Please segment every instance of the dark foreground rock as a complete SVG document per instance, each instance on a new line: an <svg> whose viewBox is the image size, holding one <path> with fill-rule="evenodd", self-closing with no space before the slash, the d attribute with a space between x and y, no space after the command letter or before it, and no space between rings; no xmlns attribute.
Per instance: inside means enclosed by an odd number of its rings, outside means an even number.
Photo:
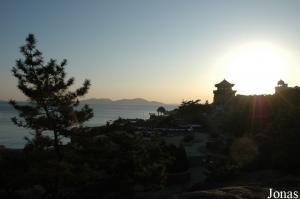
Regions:
<svg viewBox="0 0 300 199"><path fill-rule="evenodd" d="M221 188L202 191L198 191L182 193L169 198L167 199L266 199L268 195L269 191L267 188L256 187L246 186L242 186L238 187L227 187Z"/></svg>

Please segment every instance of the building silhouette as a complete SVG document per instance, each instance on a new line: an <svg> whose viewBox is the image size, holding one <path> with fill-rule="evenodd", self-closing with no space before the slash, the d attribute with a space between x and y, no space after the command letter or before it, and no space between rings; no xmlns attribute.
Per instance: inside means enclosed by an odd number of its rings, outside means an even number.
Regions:
<svg viewBox="0 0 300 199"><path fill-rule="evenodd" d="M231 88L235 85L233 84L228 82L228 81L224 79L224 80L217 84L215 84L215 86L217 89L213 91L214 95L214 99L213 102L215 105L222 106L229 102L231 100L235 97L236 90L234 90Z"/></svg>
<svg viewBox="0 0 300 199"><path fill-rule="evenodd" d="M288 85L289 84L287 84L282 80L280 79L278 82L276 87L275 88L275 93L277 94L284 90L288 89L289 88Z"/></svg>

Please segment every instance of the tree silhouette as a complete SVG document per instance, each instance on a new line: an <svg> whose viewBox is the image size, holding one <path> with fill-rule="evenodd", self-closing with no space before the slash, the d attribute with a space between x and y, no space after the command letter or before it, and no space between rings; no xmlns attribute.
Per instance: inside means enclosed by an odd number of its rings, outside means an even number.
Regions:
<svg viewBox="0 0 300 199"><path fill-rule="evenodd" d="M25 58L16 60L16 66L12 68L12 73L18 80L18 87L28 99L28 103L24 104L19 104L12 100L9 102L19 113L19 117L12 118L12 121L18 126L35 130L37 137L50 130L53 134L53 145L59 159L61 159L60 144L61 138L70 136L75 127L83 126L81 124L94 116L92 110L86 104L80 108L78 106L79 104L78 97L84 96L87 92L90 86L90 80L85 80L82 87L79 88L74 91L69 91L70 86L72 86L74 82L74 77L66 79L65 67L68 61L64 60L60 63L58 63L52 58L49 62L45 63L41 53L36 47L36 40L33 34L29 34L26 40L26 44L19 49Z"/></svg>
<svg viewBox="0 0 300 199"><path fill-rule="evenodd" d="M157 108L157 111L158 115L163 115L167 112L165 108L162 106L161 106Z"/></svg>

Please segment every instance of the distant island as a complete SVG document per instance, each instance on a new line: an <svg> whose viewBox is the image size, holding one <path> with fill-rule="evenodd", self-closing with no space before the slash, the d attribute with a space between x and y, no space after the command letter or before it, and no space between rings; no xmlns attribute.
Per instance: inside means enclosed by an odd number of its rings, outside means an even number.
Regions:
<svg viewBox="0 0 300 199"><path fill-rule="evenodd" d="M166 104L161 102L155 101L149 101L145 99L141 98L125 99L114 100L107 98L92 98L90 99L82 100L82 104L109 104L126 105L148 105L159 106L168 105Z"/></svg>

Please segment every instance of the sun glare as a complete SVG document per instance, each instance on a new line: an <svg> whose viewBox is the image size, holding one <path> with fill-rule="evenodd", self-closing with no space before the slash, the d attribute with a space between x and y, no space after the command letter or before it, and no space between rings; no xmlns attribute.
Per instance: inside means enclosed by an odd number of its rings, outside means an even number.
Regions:
<svg viewBox="0 0 300 199"><path fill-rule="evenodd" d="M292 60L289 55L288 51L269 43L261 42L254 42L250 43L247 43L238 47L233 50L226 56L227 74L226 78L235 83L236 84L235 89L237 89L239 94L269 94L274 93L274 87L279 79L283 78L284 80L287 76L287 68L292 64Z"/></svg>

